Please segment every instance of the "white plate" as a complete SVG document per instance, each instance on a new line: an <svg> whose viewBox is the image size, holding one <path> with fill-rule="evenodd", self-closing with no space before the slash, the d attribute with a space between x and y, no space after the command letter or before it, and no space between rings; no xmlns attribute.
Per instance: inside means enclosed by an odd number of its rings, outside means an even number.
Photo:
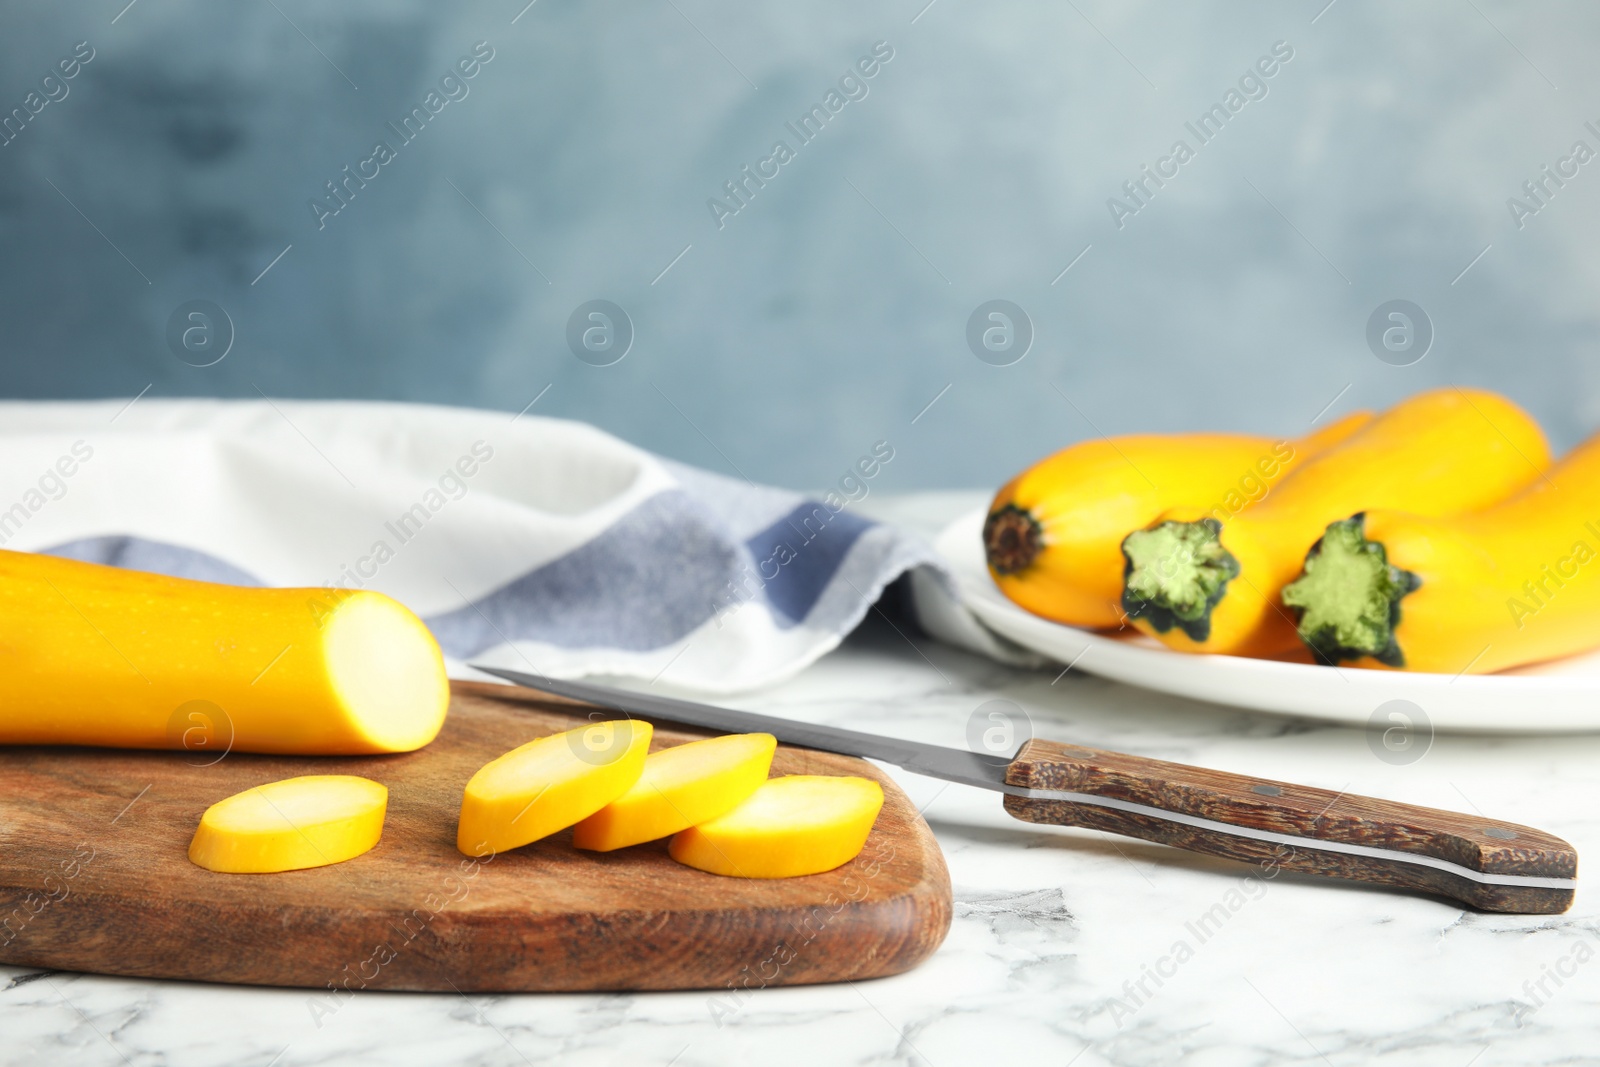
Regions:
<svg viewBox="0 0 1600 1067"><path fill-rule="evenodd" d="M1354 724L1404 724L1390 713L1416 718L1416 711L1401 705L1385 708L1390 701L1410 701L1434 730L1536 733L1600 730L1600 652L1491 675L1450 675L1303 664L1220 655L1177 653L1142 635L1112 637L1048 621L1015 605L1000 592L986 569L981 538L984 510L977 510L955 521L940 534L936 545L953 570L963 602L989 628L1027 648L1084 671L1139 687L1217 703Z"/></svg>

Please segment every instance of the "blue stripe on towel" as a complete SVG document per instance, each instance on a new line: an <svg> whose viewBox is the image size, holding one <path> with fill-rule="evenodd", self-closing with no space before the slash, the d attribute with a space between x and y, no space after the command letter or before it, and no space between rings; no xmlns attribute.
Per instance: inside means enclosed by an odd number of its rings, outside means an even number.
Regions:
<svg viewBox="0 0 1600 1067"><path fill-rule="evenodd" d="M786 621L791 626L804 620L831 583L851 546L872 523L846 512L835 513L816 501L807 501L744 543L755 560L766 598L777 613L780 626Z"/></svg>
<svg viewBox="0 0 1600 1067"><path fill-rule="evenodd" d="M426 620L446 652L466 659L507 640L530 639L561 647L607 647L640 652L674 643L709 619L722 604L718 593L744 572L745 563L736 545L699 504L682 492L673 490L654 495L600 534L564 556L527 573L458 610Z"/></svg>

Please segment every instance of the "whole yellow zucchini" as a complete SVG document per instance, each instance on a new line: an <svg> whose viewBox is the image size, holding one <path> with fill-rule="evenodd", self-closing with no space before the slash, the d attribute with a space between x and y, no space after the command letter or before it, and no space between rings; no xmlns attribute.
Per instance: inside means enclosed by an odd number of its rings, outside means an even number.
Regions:
<svg viewBox="0 0 1600 1067"><path fill-rule="evenodd" d="M1301 637L1321 661L1455 674L1492 672L1600 647L1600 517L1600 436L1595 436L1519 494L1491 508L1455 519L1430 518L1400 511L1370 511L1331 524L1306 558L1302 575L1284 589L1283 600L1299 614Z"/></svg>
<svg viewBox="0 0 1600 1067"><path fill-rule="evenodd" d="M344 755L412 751L432 741L443 725L450 691L440 649L423 623L406 608L382 594L322 589L261 589L200 582L29 553L0 550L0 744L72 744L149 749L174 748L307 755Z"/></svg>
<svg viewBox="0 0 1600 1067"><path fill-rule="evenodd" d="M1190 509L1176 509L1125 538L1124 608L1140 629L1177 650L1267 656L1299 647L1294 622L1280 603L1281 589L1298 574L1308 549L1330 522L1370 508L1403 508L1433 517L1459 515L1492 505L1541 477L1551 460L1545 439L1536 422L1508 399L1485 391L1448 387L1418 394L1388 410L1337 446L1309 459L1258 506L1223 523Z"/></svg>
<svg viewBox="0 0 1600 1067"><path fill-rule="evenodd" d="M1144 434L1084 441L1045 458L1006 483L993 499L983 533L988 568L1004 595L1030 612L1065 624L1093 628L1115 628L1122 622L1121 598L1124 563L1120 544L1129 531L1144 526L1170 507L1191 506L1224 519L1262 500L1285 475L1312 456L1340 442L1372 419L1369 412L1356 412L1295 441L1239 434Z"/></svg>

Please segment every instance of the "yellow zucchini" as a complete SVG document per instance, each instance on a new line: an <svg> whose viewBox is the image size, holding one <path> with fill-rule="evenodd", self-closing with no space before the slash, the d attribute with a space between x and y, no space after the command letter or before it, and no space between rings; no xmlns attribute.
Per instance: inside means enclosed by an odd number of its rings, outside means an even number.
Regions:
<svg viewBox="0 0 1600 1067"><path fill-rule="evenodd" d="M676 834L669 847L670 856L682 864L715 874L751 878L783 878L819 873L839 867L860 853L883 804L882 787L875 781L858 777L790 776L767 780L738 807L724 815Z"/></svg>
<svg viewBox="0 0 1600 1067"><path fill-rule="evenodd" d="M1299 647L1294 621L1279 601L1283 586L1298 574L1306 553L1329 523L1366 509L1403 507L1435 517L1459 515L1492 505L1539 478L1549 465L1548 445L1534 420L1509 400L1485 391L1448 387L1419 394L1390 409L1337 446L1308 460L1256 508L1223 522L1189 509L1175 509L1125 539L1124 607L1139 628L1175 650L1269 656Z"/></svg>
<svg viewBox="0 0 1600 1067"><path fill-rule="evenodd" d="M1431 518L1400 511L1372 510L1331 524L1306 557L1302 575L1284 589L1283 600L1298 613L1300 635L1319 660L1444 673L1487 673L1600 648L1600 504L1600 436L1591 438L1521 493L1489 509L1454 519Z"/></svg>
<svg viewBox="0 0 1600 1067"><path fill-rule="evenodd" d="M647 756L640 778L627 792L575 826L572 844L581 849L607 851L662 838L727 813L748 798L767 777L777 743L772 734L756 733L721 736L679 745Z"/></svg>
<svg viewBox="0 0 1600 1067"><path fill-rule="evenodd" d="M205 707L210 750L304 755L348 755L411 751L433 741L444 721L450 692L441 651L424 624L406 608L382 594L322 589L263 589L199 582L42 555L0 550L0 743L89 745L153 749L192 746L198 729L185 708Z"/></svg>
<svg viewBox="0 0 1600 1067"><path fill-rule="evenodd" d="M273 782L238 793L210 806L203 815L188 852L191 861L209 870L226 873L270 873L319 867L350 860L372 849L381 838L388 795L385 787L364 777L316 774Z"/></svg>
<svg viewBox="0 0 1600 1067"><path fill-rule="evenodd" d="M538 739L506 753L477 770L465 787L456 843L459 851L474 857L502 852L534 842L587 818L631 789L642 773L653 730L649 722L627 719L594 723Z"/></svg>
<svg viewBox="0 0 1600 1067"><path fill-rule="evenodd" d="M1120 544L1129 531L1146 525L1168 507L1191 506L1223 519L1261 502L1283 477L1312 456L1340 442L1371 420L1370 412L1356 412L1294 441L1239 434L1144 434L1092 440L1073 445L1033 465L1002 487L991 503L983 534L987 562L994 581L1007 597L1030 612L1065 624L1094 628L1115 628L1122 622L1121 598L1124 563Z"/></svg>

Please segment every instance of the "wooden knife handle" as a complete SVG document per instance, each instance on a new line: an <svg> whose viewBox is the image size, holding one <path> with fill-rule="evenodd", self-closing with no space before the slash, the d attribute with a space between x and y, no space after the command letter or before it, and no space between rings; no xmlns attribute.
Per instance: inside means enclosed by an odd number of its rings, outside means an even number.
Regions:
<svg viewBox="0 0 1600 1067"><path fill-rule="evenodd" d="M1017 818L1031 822L1081 826L1258 864L1266 871L1288 870L1427 892L1485 911L1521 913L1560 913L1572 904L1577 856L1569 843L1536 829L1479 817L1047 741L1033 740L1024 745L1008 769L1006 783L1030 793L1005 796L1005 809Z"/></svg>

